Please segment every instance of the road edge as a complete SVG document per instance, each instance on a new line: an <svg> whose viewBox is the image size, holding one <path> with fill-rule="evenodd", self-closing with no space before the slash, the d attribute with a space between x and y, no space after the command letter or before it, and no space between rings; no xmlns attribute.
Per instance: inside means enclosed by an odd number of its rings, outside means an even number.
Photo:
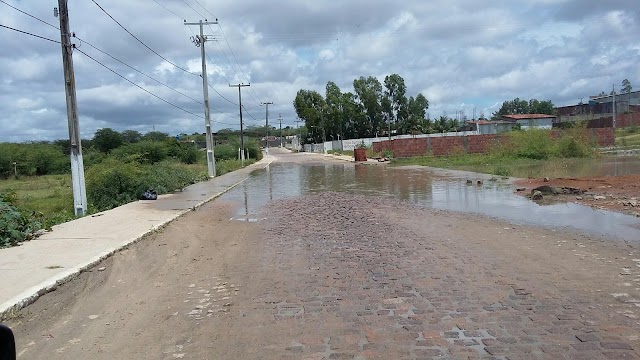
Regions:
<svg viewBox="0 0 640 360"><path fill-rule="evenodd" d="M32 304L43 295L56 290L60 286L65 284L76 278L82 273L91 269L101 262L117 253L162 230L172 222L212 201L241 184L249 178L252 171L265 168L271 164L276 158L270 155L265 155L261 160L237 171L246 170L246 175L242 179L234 183L223 190L201 201L191 208L183 210L168 220L162 222L152 227L143 233L132 238L124 241L111 250L102 253L89 259L86 263L76 266L45 281L40 284L30 288L4 303L0 304L0 320L5 320L15 317L17 312Z"/></svg>

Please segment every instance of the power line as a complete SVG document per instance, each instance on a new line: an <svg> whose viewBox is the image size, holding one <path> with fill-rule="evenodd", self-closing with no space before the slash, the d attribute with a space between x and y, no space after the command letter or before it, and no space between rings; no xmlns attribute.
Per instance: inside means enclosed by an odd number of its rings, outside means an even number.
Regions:
<svg viewBox="0 0 640 360"><path fill-rule="evenodd" d="M215 15L214 15L205 8L198 0L194 0L196 4L197 4L201 7L209 14L214 18L215 18Z"/></svg>
<svg viewBox="0 0 640 360"><path fill-rule="evenodd" d="M173 91L187 98L188 98L201 105L205 105L202 102L189 96L170 86L162 82L126 63L118 59L106 52L83 40L78 38L81 42L108 56L114 60L137 72L142 75Z"/></svg>
<svg viewBox="0 0 640 360"><path fill-rule="evenodd" d="M202 15L202 14L197 11L190 5L184 0L181 1L190 8L198 15L202 18L206 18L206 17Z"/></svg>
<svg viewBox="0 0 640 360"><path fill-rule="evenodd" d="M7 26L0 24L0 27L2 27L18 32L32 36L38 38L52 42L60 44L60 41L55 40L41 36L24 31Z"/></svg>
<svg viewBox="0 0 640 360"><path fill-rule="evenodd" d="M3 0L0 0L1 3L3 3L8 6L19 12L24 14L41 22L47 25L56 29L56 30L60 30L59 27L58 27L39 18L28 13L13 6L9 4Z"/></svg>
<svg viewBox="0 0 640 360"><path fill-rule="evenodd" d="M95 4L108 16L124 30L135 39L152 52L170 64L179 69L187 73L200 77L201 75L192 72L172 62L154 50L137 37L119 22L101 6L94 0L91 1Z"/></svg>
<svg viewBox="0 0 640 360"><path fill-rule="evenodd" d="M127 78L89 55L83 51L75 47L75 50L83 54L87 57L118 76L135 86L151 95L168 104L187 113L200 118L204 119L204 117L183 108L170 102L146 89Z"/></svg>
<svg viewBox="0 0 640 360"><path fill-rule="evenodd" d="M152 0L156 3L162 7L166 10L182 20L185 18L181 17L173 11L168 8L162 4L158 1L156 0Z"/></svg>
<svg viewBox="0 0 640 360"><path fill-rule="evenodd" d="M238 106L238 104L232 101L225 97L221 94L209 83L208 82L208 86L221 97L228 102L233 105Z"/></svg>
<svg viewBox="0 0 640 360"><path fill-rule="evenodd" d="M243 71L232 48L231 47L227 37L226 36L223 29L219 23L218 24L218 28L219 26L222 35L238 67L238 68L244 77L247 82L250 83L250 81L246 75ZM260 101L255 98L252 94L252 89L249 90L249 94L253 99L253 100L260 104Z"/></svg>

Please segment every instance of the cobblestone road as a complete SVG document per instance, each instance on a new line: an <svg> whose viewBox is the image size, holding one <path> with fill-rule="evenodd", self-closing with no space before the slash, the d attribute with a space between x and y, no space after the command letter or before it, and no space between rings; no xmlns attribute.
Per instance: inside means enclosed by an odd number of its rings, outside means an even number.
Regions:
<svg viewBox="0 0 640 360"><path fill-rule="evenodd" d="M332 193L317 195L274 204L267 211L270 217L263 234L265 241L260 263L256 264L255 281L269 284L253 301L265 306L259 325L273 324L276 335L283 326L287 331L262 344L265 358L337 359L443 359L637 359L639 327L635 315L638 302L610 304L615 297L589 288L610 274L601 274L581 283L575 282L600 269L570 268L580 257L568 249L558 256L549 253L546 260L534 258L545 253L532 253L533 259L520 261L519 247L533 245L544 246L553 241L551 252L560 249L554 242L568 242L563 235L526 229L521 231L484 220L465 221L464 216L417 209L392 200ZM555 262L568 255L567 268ZM241 309L248 315L257 309ZM535 244L537 236L546 243Z"/></svg>
<svg viewBox="0 0 640 360"><path fill-rule="evenodd" d="M271 202L253 222L230 221L239 205L218 200L172 223L163 232L138 243L96 266L103 270L87 272L22 311L11 323L17 331L20 359L412 359L637 359L640 348L640 246L556 231L519 226L462 213L450 213L418 208L391 198L324 192Z"/></svg>

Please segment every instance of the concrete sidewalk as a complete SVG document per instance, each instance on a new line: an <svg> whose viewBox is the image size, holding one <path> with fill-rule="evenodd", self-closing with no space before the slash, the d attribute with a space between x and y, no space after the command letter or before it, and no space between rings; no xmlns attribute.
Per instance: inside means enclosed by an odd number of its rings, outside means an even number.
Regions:
<svg viewBox="0 0 640 360"><path fill-rule="evenodd" d="M260 161L247 167L210 180L192 185L177 193L159 196L157 201L139 201L121 206L117 208L55 226L53 230L34 240L24 243L20 246L0 250L0 318L12 311L25 307L41 296L107 257L190 211L221 195L248 178L253 170L264 168L276 158L267 155Z"/></svg>

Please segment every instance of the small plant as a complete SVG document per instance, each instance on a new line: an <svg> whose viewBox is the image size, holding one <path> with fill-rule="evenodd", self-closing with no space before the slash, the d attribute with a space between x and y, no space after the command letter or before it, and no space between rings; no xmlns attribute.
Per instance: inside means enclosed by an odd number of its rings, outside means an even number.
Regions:
<svg viewBox="0 0 640 360"><path fill-rule="evenodd" d="M358 149L367 149L367 147L363 140L362 142L356 145L355 148Z"/></svg>
<svg viewBox="0 0 640 360"><path fill-rule="evenodd" d="M19 243L33 238L35 233L43 227L41 219L42 215L34 212L30 214L25 213L19 209L11 202L5 200L11 200L13 196L9 195L0 194L0 248L17 245Z"/></svg>
<svg viewBox="0 0 640 360"><path fill-rule="evenodd" d="M382 154L383 157L386 158L393 158L394 156L394 154L392 150L384 150Z"/></svg>

